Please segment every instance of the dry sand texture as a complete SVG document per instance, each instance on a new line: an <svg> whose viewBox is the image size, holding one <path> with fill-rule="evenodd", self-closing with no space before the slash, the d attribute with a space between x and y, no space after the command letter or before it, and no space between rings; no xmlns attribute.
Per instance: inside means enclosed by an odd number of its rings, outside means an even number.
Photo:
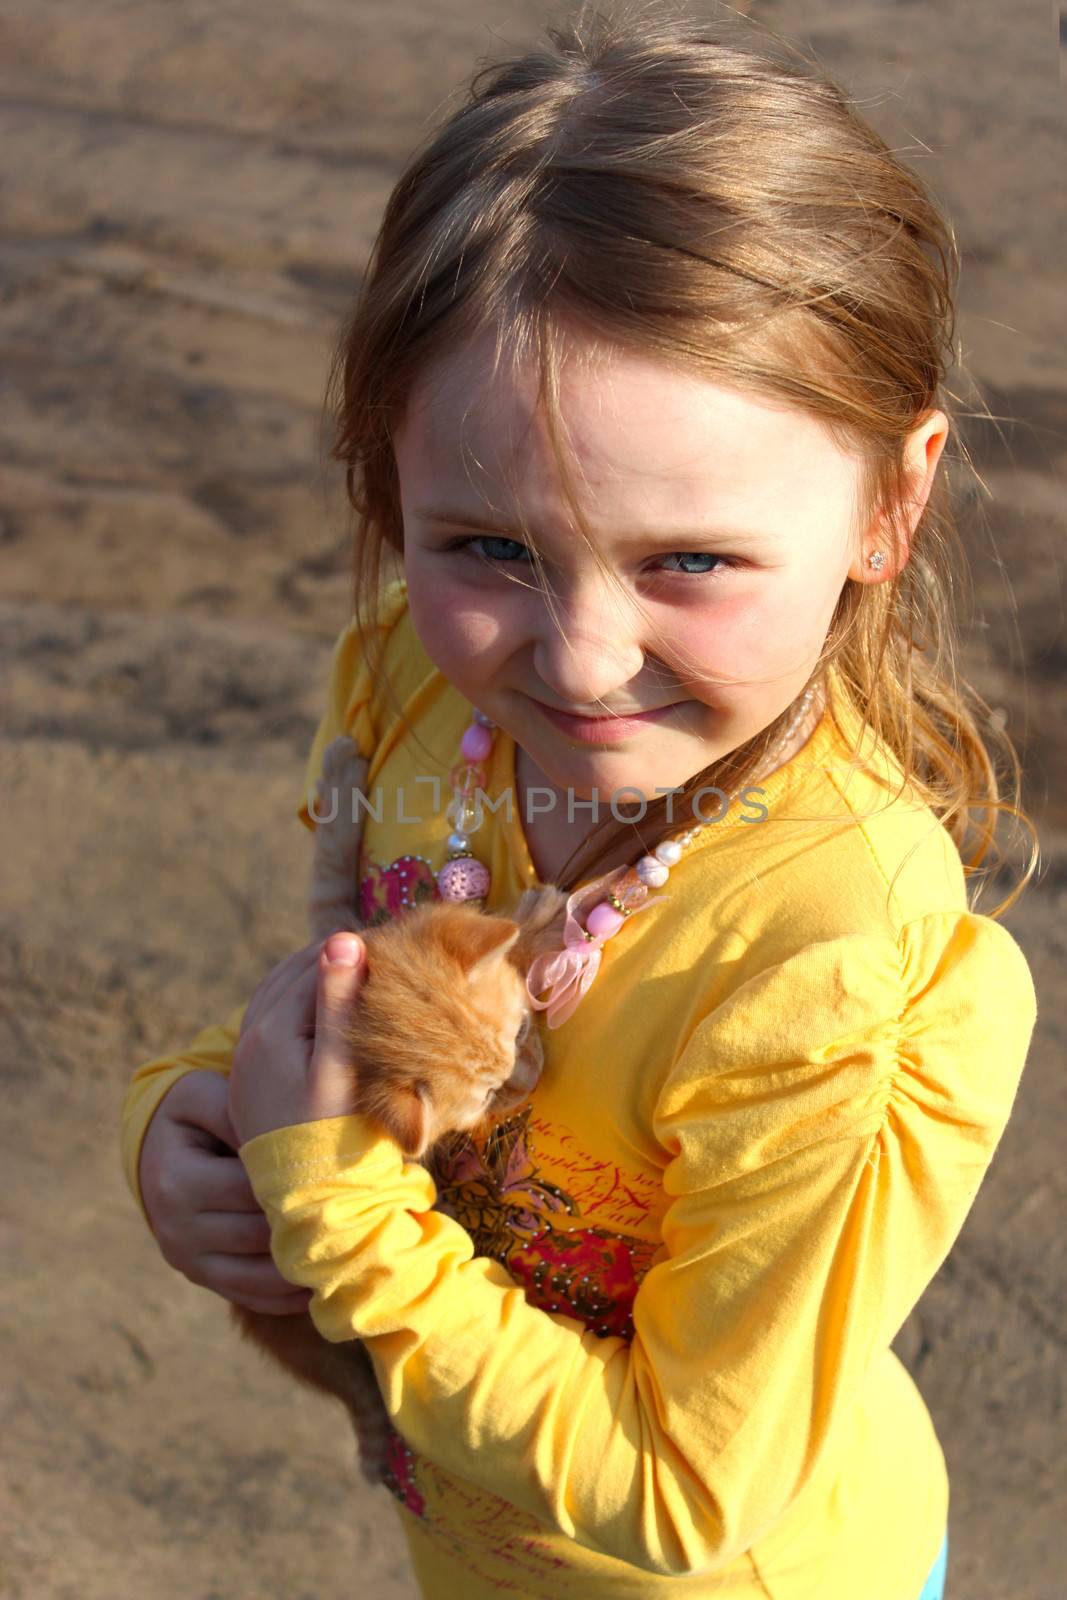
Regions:
<svg viewBox="0 0 1067 1600"><path fill-rule="evenodd" d="M390 1511L354 1479L346 1424L325 1402L301 1397L236 1343L220 1304L166 1269L134 1211L117 1169L116 1107L132 1066L228 1012L303 935L300 900L309 840L292 817L333 638L347 615L345 524L338 479L319 472L320 406L330 344L393 178L475 60L532 37L541 8L454 0L238 0L230 5L4 0L0 7L3 458L0 519L5 649L3 911L5 1165L3 1594L30 1600L148 1595L163 1600L306 1600L351 1589L385 1600L413 1594ZM935 1417L953 1475L949 1600L1055 1600L1064 1593L1064 1279L1062 1138L1067 865L1062 566L1067 385L1063 292L1064 93L1047 5L754 0L755 15L812 44L947 201L964 251L962 347L989 411L1015 423L973 423L969 439L988 494L971 492L976 605L967 665L1022 747L1049 867L1009 924L1033 962L1043 1011L1016 1113L961 1240L899 1339Z"/></svg>

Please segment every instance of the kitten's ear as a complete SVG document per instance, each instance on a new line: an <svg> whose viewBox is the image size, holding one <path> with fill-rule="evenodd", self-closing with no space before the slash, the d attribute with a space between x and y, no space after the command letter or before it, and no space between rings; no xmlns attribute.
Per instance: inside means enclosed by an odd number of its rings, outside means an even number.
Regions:
<svg viewBox="0 0 1067 1600"><path fill-rule="evenodd" d="M467 970L468 980L476 981L504 962L520 935L520 929L515 922L499 917L484 917L481 927L475 924L469 932L465 931L465 949L462 954L463 963Z"/></svg>
<svg viewBox="0 0 1067 1600"><path fill-rule="evenodd" d="M424 1084L409 1084L396 1089L390 1096L387 1105L379 1108L377 1113L389 1133L396 1139L405 1155L416 1159L422 1156L430 1142L429 1094Z"/></svg>

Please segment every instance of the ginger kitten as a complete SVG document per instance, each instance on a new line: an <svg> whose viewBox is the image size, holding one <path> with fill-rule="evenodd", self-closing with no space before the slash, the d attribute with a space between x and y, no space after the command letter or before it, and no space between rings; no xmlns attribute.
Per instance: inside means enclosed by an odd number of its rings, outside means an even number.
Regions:
<svg viewBox="0 0 1067 1600"><path fill-rule="evenodd" d="M526 992L525 975L534 957L561 944L567 897L554 887L524 892L510 917L482 912L462 904L428 902L384 925L364 929L354 907L363 812L352 822L352 791L362 789L369 765L345 735L326 747L316 795L325 820L317 823L309 896L309 922L313 941L342 929L360 932L367 948L367 973L344 1032L351 1062L356 1063L351 1108L379 1122L407 1155L432 1169L433 1146L447 1133L484 1133L530 1096L539 1078L543 1060L540 1038ZM304 1383L342 1400L356 1435L361 1470L370 1483L382 1481L389 1422L369 1356L360 1340L332 1343L321 1336L307 1313L277 1316L231 1304L231 1314L242 1333Z"/></svg>

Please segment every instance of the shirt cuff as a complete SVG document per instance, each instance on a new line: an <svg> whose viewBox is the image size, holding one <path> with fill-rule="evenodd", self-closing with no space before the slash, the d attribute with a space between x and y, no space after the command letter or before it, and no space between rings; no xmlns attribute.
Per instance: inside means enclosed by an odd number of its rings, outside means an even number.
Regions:
<svg viewBox="0 0 1067 1600"><path fill-rule="evenodd" d="M363 1115L355 1113L291 1126L259 1134L239 1147L239 1155L260 1204L320 1179L336 1179L352 1168L353 1176L401 1169L405 1160L396 1141Z"/></svg>

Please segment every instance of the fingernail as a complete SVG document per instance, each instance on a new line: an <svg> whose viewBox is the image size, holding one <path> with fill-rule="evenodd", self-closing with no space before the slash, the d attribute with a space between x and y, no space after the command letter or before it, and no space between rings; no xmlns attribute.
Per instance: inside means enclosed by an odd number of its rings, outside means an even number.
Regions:
<svg viewBox="0 0 1067 1600"><path fill-rule="evenodd" d="M325 947L328 961L334 966L353 967L359 963L363 947L357 936L350 934L335 934L328 939Z"/></svg>

